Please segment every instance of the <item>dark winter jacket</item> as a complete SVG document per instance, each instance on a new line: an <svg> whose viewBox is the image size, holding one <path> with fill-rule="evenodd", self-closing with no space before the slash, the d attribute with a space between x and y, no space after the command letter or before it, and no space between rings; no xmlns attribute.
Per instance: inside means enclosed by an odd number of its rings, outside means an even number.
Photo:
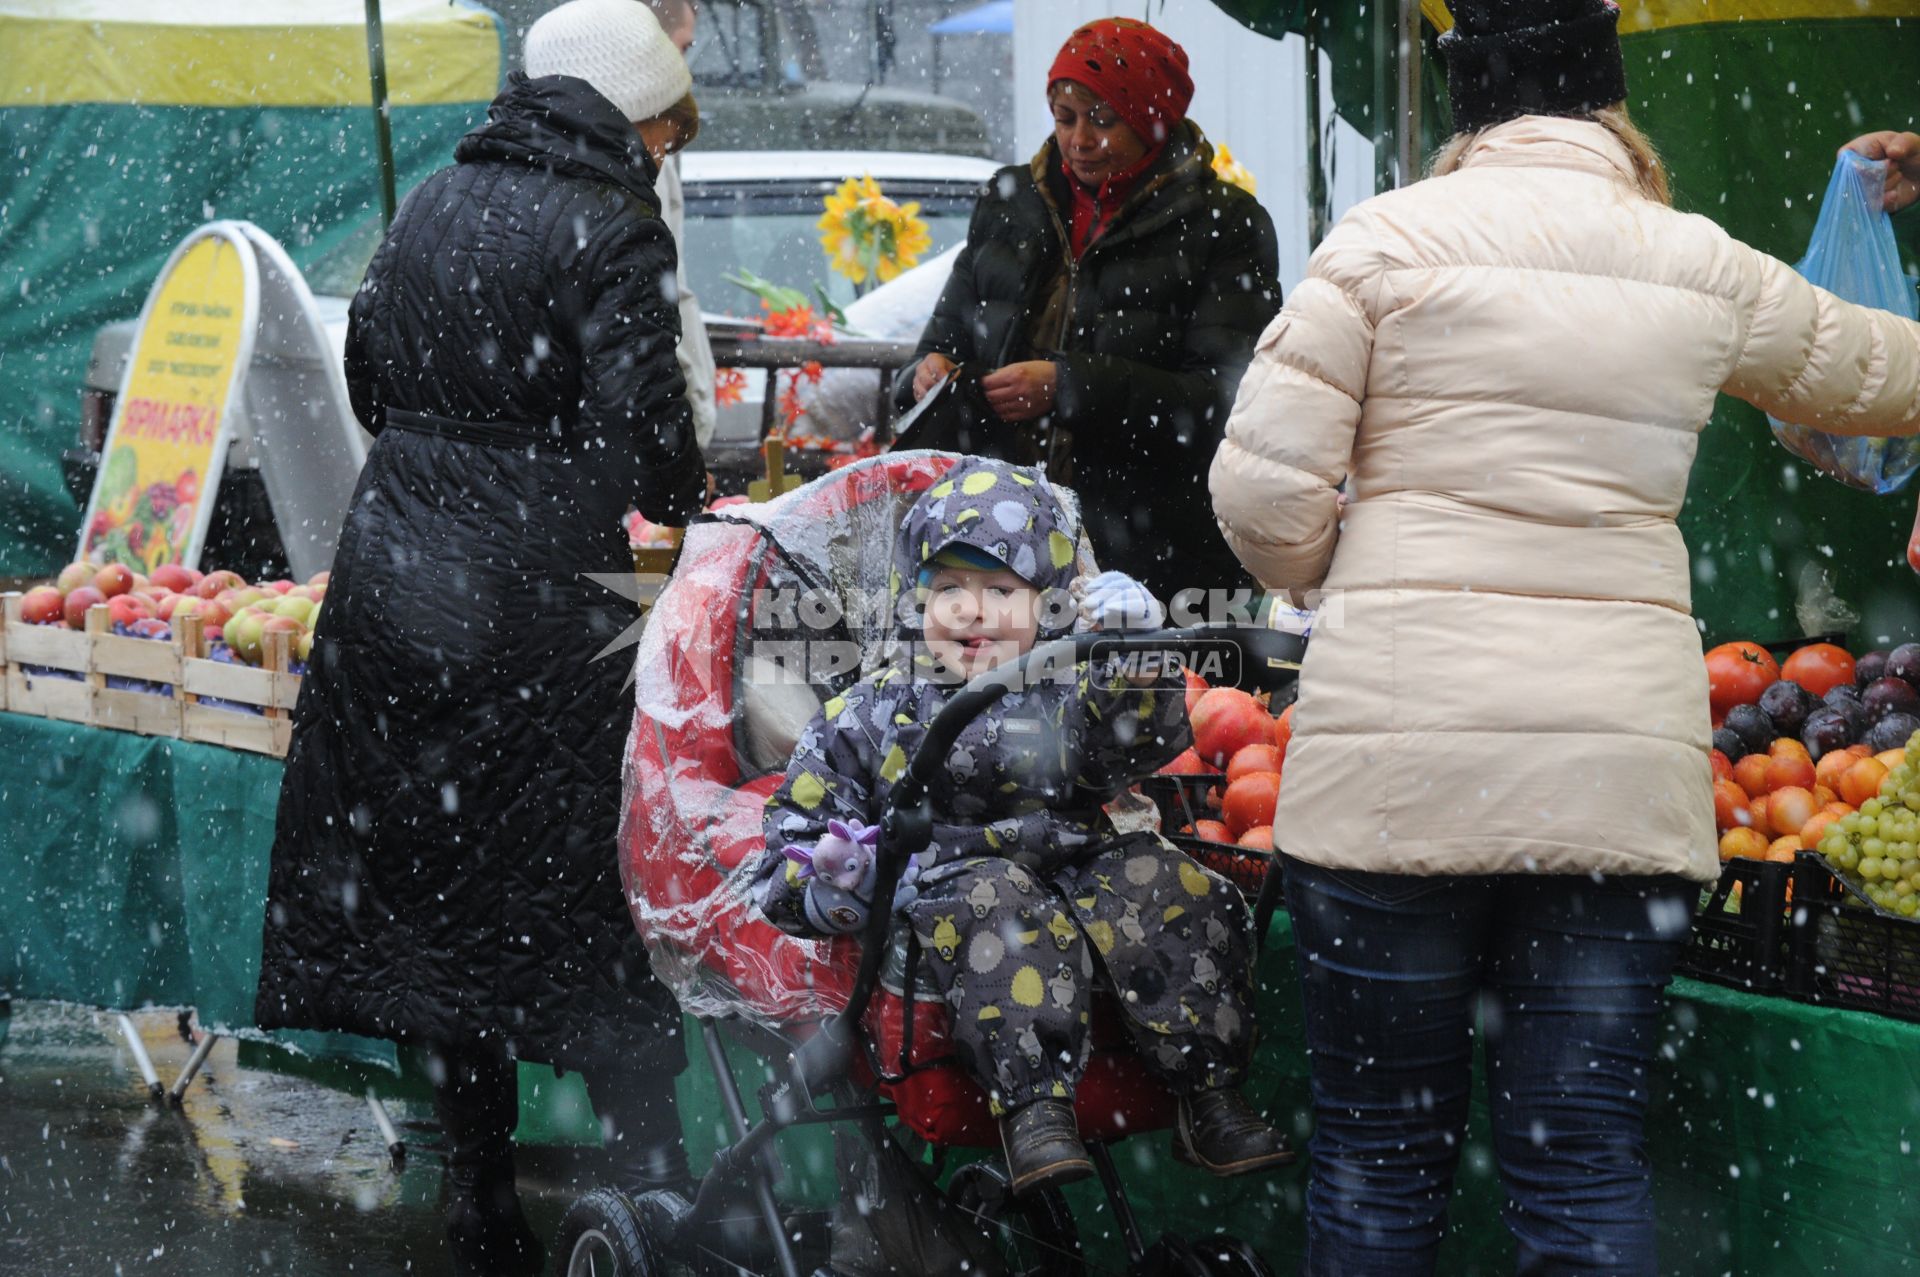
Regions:
<svg viewBox="0 0 1920 1277"><path fill-rule="evenodd" d="M657 216L648 161L624 118L582 80L517 76L455 152L459 164L430 176L404 203L351 306L346 368L354 407L376 438L345 523L300 700L278 813L258 1009L259 1023L450 1043L502 1035L521 1057L586 1068L608 1061L676 1064L678 1012L650 971L620 891L615 845L622 749L632 712L628 658L599 655L636 619L629 604L587 575L632 572L621 516L631 507L671 522L694 509L705 478L675 357L674 246Z"/></svg>
<svg viewBox="0 0 1920 1277"><path fill-rule="evenodd" d="M1062 679L1010 693L961 732L933 789L934 832L925 883L967 856L1016 857L1042 876L1094 853L1103 833L1100 807L1141 775L1151 773L1186 747L1190 738L1181 679L1176 673L1151 685L1135 686L1103 661L1065 670ZM845 918L831 929L814 926L806 908L808 885L784 849L816 842L832 819L878 823L890 792L941 709L959 689L918 642L917 614L903 626L900 658L827 702L803 731L782 785L770 796L766 818L767 852L757 874L760 907L776 925L802 936L857 928L865 913L855 902L837 901ZM1050 615L1072 621L1071 605L1063 595L1075 572L1074 542L1057 496L1039 472L992 461L964 461L920 499L901 527L897 576L910 589L923 563L959 544L990 553L1061 604ZM1042 625L1041 641L1067 632ZM816 899L815 918L835 916Z"/></svg>
<svg viewBox="0 0 1920 1277"><path fill-rule="evenodd" d="M1070 198L1057 147L1050 139L1029 166L1005 168L989 181L974 212L967 240L918 348L989 369L1028 359L1053 359L1059 368L1052 429L1069 433L1067 471L1054 450L1049 474L1076 489L1099 562L1138 577L1164 600L1188 587L1220 588L1247 580L1216 527L1207 490L1207 472L1257 338L1280 308L1276 240L1269 215L1250 195L1214 176L1211 148L1195 125L1184 123L1101 234L1075 263L1066 250ZM911 403L912 364L895 383L901 407Z"/></svg>

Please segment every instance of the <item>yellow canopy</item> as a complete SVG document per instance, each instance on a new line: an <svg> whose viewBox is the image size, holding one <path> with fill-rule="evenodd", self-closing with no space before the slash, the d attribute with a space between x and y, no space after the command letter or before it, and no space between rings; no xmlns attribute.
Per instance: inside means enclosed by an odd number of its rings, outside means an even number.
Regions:
<svg viewBox="0 0 1920 1277"><path fill-rule="evenodd" d="M1920 18L1920 0L1620 0L1622 34L1701 24L1819 19ZM1439 31L1450 30L1453 21L1442 0L1422 0L1422 12Z"/></svg>
<svg viewBox="0 0 1920 1277"><path fill-rule="evenodd" d="M105 103L213 107L337 107L369 104L369 75L363 0L0 0L0 107ZM382 0L390 96L396 107L489 100L498 89L502 51L497 19L487 10L444 0Z"/></svg>

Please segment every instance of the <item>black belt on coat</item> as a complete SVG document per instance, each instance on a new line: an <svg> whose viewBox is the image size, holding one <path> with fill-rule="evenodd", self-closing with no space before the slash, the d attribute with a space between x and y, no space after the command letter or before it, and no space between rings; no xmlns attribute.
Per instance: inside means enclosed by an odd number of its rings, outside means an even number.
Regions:
<svg viewBox="0 0 1920 1277"><path fill-rule="evenodd" d="M551 424L526 421L466 421L425 413L388 407L384 411L384 420L387 425L418 433L446 437L473 444L524 451L530 447L545 451L564 451L565 439Z"/></svg>

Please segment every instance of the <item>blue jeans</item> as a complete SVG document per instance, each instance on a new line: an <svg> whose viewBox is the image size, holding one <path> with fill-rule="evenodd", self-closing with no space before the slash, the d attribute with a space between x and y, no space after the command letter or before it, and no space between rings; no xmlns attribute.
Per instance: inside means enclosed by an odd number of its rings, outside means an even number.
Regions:
<svg viewBox="0 0 1920 1277"><path fill-rule="evenodd" d="M1610 878L1534 875L1428 877L1326 870L1287 859L1283 868L1303 987L1316 1128L1312 1139L1305 1272L1312 1277L1390 1277L1433 1273L1466 1127L1476 1016L1485 1042L1494 1145L1521 1274L1656 1275L1651 1176L1642 1141L1649 1067L1659 1043L1661 998L1683 945L1698 888L1678 877Z"/></svg>

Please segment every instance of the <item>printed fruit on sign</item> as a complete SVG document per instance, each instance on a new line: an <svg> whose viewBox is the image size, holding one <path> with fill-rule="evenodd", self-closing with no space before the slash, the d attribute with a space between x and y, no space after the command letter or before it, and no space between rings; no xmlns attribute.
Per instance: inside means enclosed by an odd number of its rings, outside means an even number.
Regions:
<svg viewBox="0 0 1920 1277"><path fill-rule="evenodd" d="M1229 784L1246 775L1259 772L1279 773L1281 769L1280 751L1277 747L1267 744L1253 744L1244 747L1235 753L1229 761L1225 773Z"/></svg>
<svg viewBox="0 0 1920 1277"><path fill-rule="evenodd" d="M1764 859L1770 844L1766 836L1752 828L1737 827L1727 831L1721 838L1719 844L1719 856L1723 862L1740 857Z"/></svg>
<svg viewBox="0 0 1920 1277"><path fill-rule="evenodd" d="M1272 741L1272 719L1258 701L1246 692L1231 688L1213 688L1202 694L1195 704L1191 716L1195 752L1205 761L1219 767L1246 745Z"/></svg>
<svg viewBox="0 0 1920 1277"><path fill-rule="evenodd" d="M1766 650L1751 642L1732 642L1715 647L1706 653L1711 709L1715 719L1720 720L1735 706L1754 703L1768 686L1781 676L1778 666Z"/></svg>
<svg viewBox="0 0 1920 1277"><path fill-rule="evenodd" d="M40 625L64 623L64 596L61 590L51 586L41 586L28 590L21 598L21 619L28 624Z"/></svg>
<svg viewBox="0 0 1920 1277"><path fill-rule="evenodd" d="M1223 820L1236 837L1255 827L1272 824L1282 779L1275 773L1254 773L1228 785L1222 804Z"/></svg>
<svg viewBox="0 0 1920 1277"><path fill-rule="evenodd" d="M63 609L64 621L69 628L77 630L84 629L86 612L91 607L105 602L105 596L93 585L83 585L66 593Z"/></svg>

